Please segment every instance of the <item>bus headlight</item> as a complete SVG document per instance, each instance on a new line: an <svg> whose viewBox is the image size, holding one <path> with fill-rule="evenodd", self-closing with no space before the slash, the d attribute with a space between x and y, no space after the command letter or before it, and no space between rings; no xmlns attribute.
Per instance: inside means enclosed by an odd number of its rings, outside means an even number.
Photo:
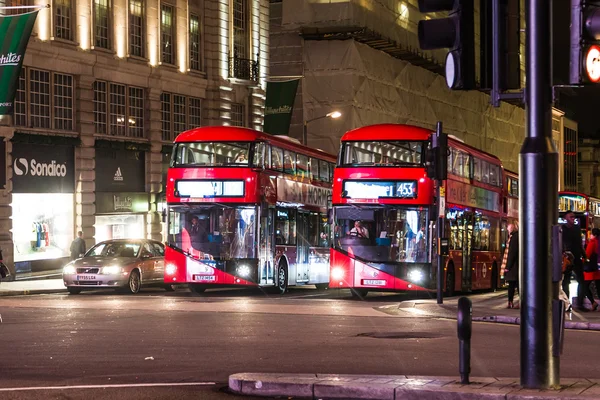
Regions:
<svg viewBox="0 0 600 400"><path fill-rule="evenodd" d="M331 271L331 277L335 280L339 280L343 278L345 274L345 270L339 267L334 267Z"/></svg>
<svg viewBox="0 0 600 400"><path fill-rule="evenodd" d="M168 275L173 275L176 273L177 269L176 265L170 263L166 265L165 269L165 273Z"/></svg>
<svg viewBox="0 0 600 400"><path fill-rule="evenodd" d="M423 280L423 273L422 271L417 269L414 269L408 272L408 279L414 282L419 282Z"/></svg>
<svg viewBox="0 0 600 400"><path fill-rule="evenodd" d="M237 267L237 274L242 277L246 277L250 276L251 271L249 266L245 265L241 265Z"/></svg>

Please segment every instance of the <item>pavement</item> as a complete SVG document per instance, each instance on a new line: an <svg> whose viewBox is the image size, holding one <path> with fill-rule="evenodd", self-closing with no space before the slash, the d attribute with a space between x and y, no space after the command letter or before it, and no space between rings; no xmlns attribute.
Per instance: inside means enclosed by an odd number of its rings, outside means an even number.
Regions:
<svg viewBox="0 0 600 400"><path fill-rule="evenodd" d="M237 394L257 396L316 399L414 399L459 400L484 399L496 400L569 399L600 399L600 379L561 379L560 386L546 391L522 388L519 378L470 377L470 384L462 384L460 377L419 376L310 374L243 373L229 376L229 390ZM520 324L520 309L506 309L506 291L472 296L473 322ZM404 315L414 313L415 317L456 318L458 297L444 299L443 304L437 304L436 300L422 299L405 301L373 308L390 315ZM40 294L67 293L62 280L50 277L42 279L4 281L0 282L0 296L18 296ZM600 331L600 312L574 312L566 314L565 329Z"/></svg>

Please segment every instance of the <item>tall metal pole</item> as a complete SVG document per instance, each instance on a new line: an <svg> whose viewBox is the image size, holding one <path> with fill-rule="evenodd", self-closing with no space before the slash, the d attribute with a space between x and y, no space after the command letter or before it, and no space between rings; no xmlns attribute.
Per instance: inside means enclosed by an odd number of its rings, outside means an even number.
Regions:
<svg viewBox="0 0 600 400"><path fill-rule="evenodd" d="M552 266L550 262L552 226L558 221L558 155L551 141L551 60L551 14L552 0L526 0L526 109L527 113L526 138L520 152L520 214L521 230L519 247L520 251L521 339L520 357L521 363L521 385L527 388L549 388L559 384L559 357L552 354Z"/></svg>

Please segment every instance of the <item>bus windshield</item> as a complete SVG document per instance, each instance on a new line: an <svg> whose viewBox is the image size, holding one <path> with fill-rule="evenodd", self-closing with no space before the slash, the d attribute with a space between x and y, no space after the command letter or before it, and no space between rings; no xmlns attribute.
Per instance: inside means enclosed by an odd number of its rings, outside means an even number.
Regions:
<svg viewBox="0 0 600 400"><path fill-rule="evenodd" d="M424 163L424 156L423 152L426 147L426 142L422 141L376 141L364 142L346 142L342 143L340 166L422 166Z"/></svg>
<svg viewBox="0 0 600 400"><path fill-rule="evenodd" d="M428 228L429 220L428 211L424 209L401 207L372 208L362 207L337 207L335 213L335 230L334 247L367 262L397 262L420 263L430 261L429 248L429 235Z"/></svg>
<svg viewBox="0 0 600 400"><path fill-rule="evenodd" d="M194 143L179 143L175 144L172 155L171 167L202 166L249 166L249 155L252 143L248 142L196 142Z"/></svg>
<svg viewBox="0 0 600 400"><path fill-rule="evenodd" d="M236 258L254 258L256 245L256 207L240 206L235 207L218 205L194 206L181 205L169 207L169 221L168 244L198 259L217 260L226 260Z"/></svg>

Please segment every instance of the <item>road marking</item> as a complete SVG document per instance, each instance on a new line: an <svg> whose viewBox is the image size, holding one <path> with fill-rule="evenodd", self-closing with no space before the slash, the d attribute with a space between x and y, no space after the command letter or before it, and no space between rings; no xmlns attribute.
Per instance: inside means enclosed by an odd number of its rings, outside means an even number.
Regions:
<svg viewBox="0 0 600 400"><path fill-rule="evenodd" d="M119 388L153 387L164 386L203 386L216 385L216 382L190 382L188 383L158 383L124 384L94 385L85 385L63 386L52 386L30 387L2 388L0 388L0 392L21 391L50 390L82 389L96 389Z"/></svg>

